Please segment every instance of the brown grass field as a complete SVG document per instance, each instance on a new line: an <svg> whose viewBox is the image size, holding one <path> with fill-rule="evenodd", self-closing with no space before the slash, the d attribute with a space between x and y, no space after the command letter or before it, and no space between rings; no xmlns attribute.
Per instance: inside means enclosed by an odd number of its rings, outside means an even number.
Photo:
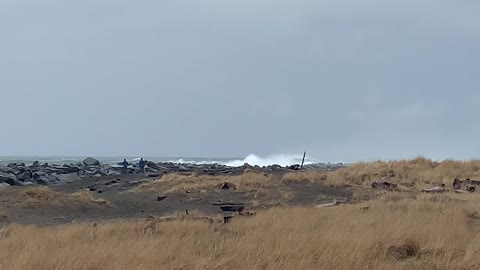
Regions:
<svg viewBox="0 0 480 270"><path fill-rule="evenodd" d="M480 179L480 160L464 161L458 161L448 160L440 162L434 161L421 157L412 160L390 161L380 161L368 163L357 163L346 168L330 172L320 171L293 172L285 175L282 181L293 182L311 182L322 181L328 184L337 186L348 185L368 185L373 181L379 181L384 180L410 187L422 187L426 185L439 184L443 184L450 186L454 178L463 178Z"/></svg>
<svg viewBox="0 0 480 270"><path fill-rule="evenodd" d="M480 194L458 194L451 192L440 194L421 194L414 188L439 183L451 184L453 177L474 178L480 176L480 161L460 162L455 161L435 162L421 158L408 161L362 163L334 172L309 172L289 173L283 176L280 182L262 174L250 172L241 176L221 177L205 177L198 183L198 176L188 176L168 175L161 179L135 188L138 193L143 190L169 192L203 189L216 186L226 181L233 183L240 189L268 193L270 188L282 182L308 183L322 181L332 185L368 185L370 181L384 179L409 187L409 191L376 193L370 200L326 208L302 207L279 207L261 210L253 217L235 217L229 224L223 224L221 216L205 217L201 213L179 214L166 218L108 221L95 223L70 224L59 226L40 226L11 224L0 228L0 270L91 270L210 269L214 270L233 269L409 269L480 269ZM27 189L25 193L30 199L42 202L97 204L99 199L86 194L62 195L41 189Z"/></svg>

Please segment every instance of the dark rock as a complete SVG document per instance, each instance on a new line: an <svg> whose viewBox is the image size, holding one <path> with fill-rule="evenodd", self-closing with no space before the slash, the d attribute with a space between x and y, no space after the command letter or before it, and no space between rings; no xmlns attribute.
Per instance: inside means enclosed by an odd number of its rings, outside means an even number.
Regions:
<svg viewBox="0 0 480 270"><path fill-rule="evenodd" d="M100 165L100 162L96 159L89 157L84 160L83 159L83 164L86 166L96 166Z"/></svg>
<svg viewBox="0 0 480 270"><path fill-rule="evenodd" d="M288 167L289 170L293 170L296 171L301 169L301 165L297 164L295 164Z"/></svg>
<svg viewBox="0 0 480 270"><path fill-rule="evenodd" d="M81 171L82 169L79 167L73 164L70 165L64 166L68 168L70 173L77 173Z"/></svg>
<svg viewBox="0 0 480 270"><path fill-rule="evenodd" d="M159 167L156 163L151 161L147 161L146 164L147 167L158 170L159 168L157 167Z"/></svg>
<svg viewBox="0 0 480 270"><path fill-rule="evenodd" d="M99 189L98 188L97 193L99 193L99 194L104 192L103 189Z"/></svg>
<svg viewBox="0 0 480 270"><path fill-rule="evenodd" d="M19 181L26 181L32 179L32 172L28 170L29 171L25 171L18 174L16 176Z"/></svg>
<svg viewBox="0 0 480 270"><path fill-rule="evenodd" d="M39 167L40 165L39 161L34 161L32 165L34 167Z"/></svg>
<svg viewBox="0 0 480 270"><path fill-rule="evenodd" d="M7 183L12 186L16 185L17 179L15 175L13 174L6 173L0 172L0 183Z"/></svg>
<svg viewBox="0 0 480 270"><path fill-rule="evenodd" d="M225 212L243 212L245 210L245 206L243 205L223 205L225 206L220 206L220 209Z"/></svg>
<svg viewBox="0 0 480 270"><path fill-rule="evenodd" d="M157 198L157 202L158 200L159 202L164 200L168 197L166 196L158 196Z"/></svg>
<svg viewBox="0 0 480 270"><path fill-rule="evenodd" d="M17 164L15 163L9 163L7 166L7 167L12 168L16 168L17 166Z"/></svg>
<svg viewBox="0 0 480 270"><path fill-rule="evenodd" d="M58 184L60 181L56 176L52 175L42 175L37 173L39 172L37 172L33 174L32 178L37 184L44 185L49 185Z"/></svg>

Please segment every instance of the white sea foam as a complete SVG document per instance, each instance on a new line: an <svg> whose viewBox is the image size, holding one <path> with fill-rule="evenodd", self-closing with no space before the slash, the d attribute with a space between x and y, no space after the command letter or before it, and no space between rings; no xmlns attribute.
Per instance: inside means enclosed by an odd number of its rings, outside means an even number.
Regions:
<svg viewBox="0 0 480 270"><path fill-rule="evenodd" d="M246 163L251 165L266 166L277 164L277 165L286 166L296 164L301 164L303 156L289 155L281 154L283 155L274 155L266 157L260 157L254 154L249 154L245 159L226 162L225 165L230 166L241 166ZM310 159L306 159L304 164L309 164L316 163L316 161Z"/></svg>

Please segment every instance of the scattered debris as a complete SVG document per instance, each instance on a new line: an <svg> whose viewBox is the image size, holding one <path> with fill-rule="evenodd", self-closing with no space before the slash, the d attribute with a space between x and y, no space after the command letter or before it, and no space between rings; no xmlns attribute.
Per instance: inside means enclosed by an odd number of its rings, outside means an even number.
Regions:
<svg viewBox="0 0 480 270"><path fill-rule="evenodd" d="M248 212L240 212L239 215L242 216L247 217L251 217L256 215L256 212L252 212L246 211Z"/></svg>
<svg viewBox="0 0 480 270"><path fill-rule="evenodd" d="M367 206L368 207L361 207L360 210L362 212L366 212L371 208Z"/></svg>
<svg viewBox="0 0 480 270"><path fill-rule="evenodd" d="M231 189L236 190L237 188L234 184L227 182L222 183L219 187L219 189L226 190L227 190Z"/></svg>
<svg viewBox="0 0 480 270"><path fill-rule="evenodd" d="M230 223L231 221L234 217L235 216L226 216L224 217L223 218L224 224Z"/></svg>
<svg viewBox="0 0 480 270"><path fill-rule="evenodd" d="M165 200L167 197L168 196L158 196L157 199L158 202Z"/></svg>
<svg viewBox="0 0 480 270"><path fill-rule="evenodd" d="M466 189L467 191L472 193L476 191L476 187L474 186L466 186Z"/></svg>
<svg viewBox="0 0 480 270"><path fill-rule="evenodd" d="M223 206L220 206L220 209L225 212L239 212L239 213L244 211L245 210L245 206L243 205L227 205Z"/></svg>
<svg viewBox="0 0 480 270"><path fill-rule="evenodd" d="M402 245L398 245L392 246L387 250L387 256L397 260L405 260L412 257L416 257L420 250L419 246L416 243L409 241Z"/></svg>

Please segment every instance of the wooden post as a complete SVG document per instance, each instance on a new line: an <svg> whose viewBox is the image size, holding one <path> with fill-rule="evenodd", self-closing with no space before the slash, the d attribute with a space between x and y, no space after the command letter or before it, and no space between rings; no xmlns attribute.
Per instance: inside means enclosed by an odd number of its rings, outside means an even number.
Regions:
<svg viewBox="0 0 480 270"><path fill-rule="evenodd" d="M301 170L303 170L305 158L306 156L306 152L305 150L303 157L301 166Z"/></svg>

